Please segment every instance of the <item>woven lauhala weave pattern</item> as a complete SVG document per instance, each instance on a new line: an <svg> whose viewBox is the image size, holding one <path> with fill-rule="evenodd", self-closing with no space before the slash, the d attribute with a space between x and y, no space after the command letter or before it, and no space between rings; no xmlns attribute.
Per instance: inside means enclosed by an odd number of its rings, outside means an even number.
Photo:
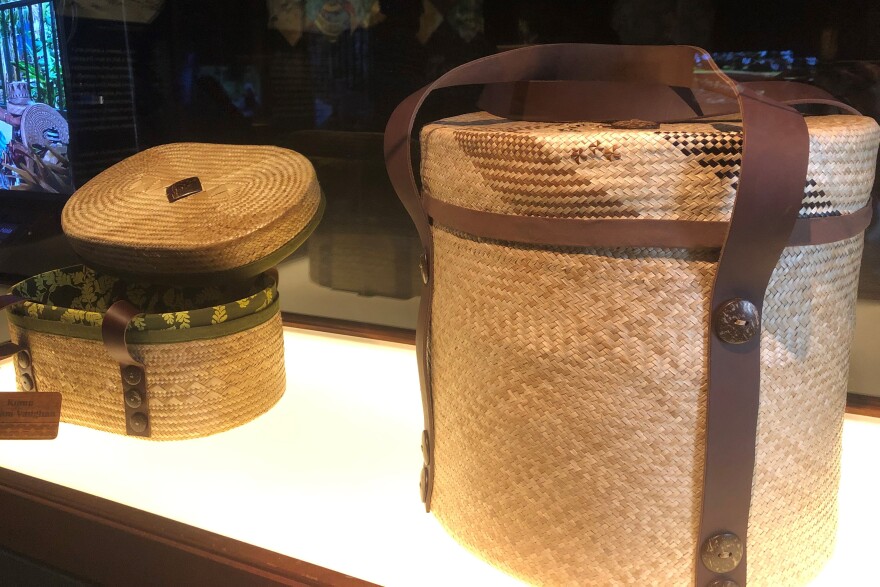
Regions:
<svg viewBox="0 0 880 587"><path fill-rule="evenodd" d="M589 218L642 218L728 221L735 196L742 142L741 125L734 121L710 123L664 124L655 129L618 129L595 123L544 123L504 120L483 112L451 118L426 126L422 132L422 175L425 191L437 199L473 209L529 216ZM868 117L828 116L807 118L811 153L801 217L834 215L852 212L864 206L873 181L878 132L876 123Z"/></svg>
<svg viewBox="0 0 880 587"><path fill-rule="evenodd" d="M483 240L435 225L434 300L430 338L430 357L435 413L433 512L455 537L483 558L532 583L544 585L692 585L701 499L705 420L708 305L718 252L656 249L554 249ZM749 586L801 586L818 573L833 549L842 421L862 240L860 236L833 244L786 248L769 285L763 314L761 397L749 533ZM717 165L700 165L701 154L682 154L682 135L671 145L666 128L645 131L602 129L605 137L623 137L616 148L591 161L591 172L573 176L573 161L543 159L552 136L535 150L533 137L524 136L510 144L487 144L467 155L451 129L489 134L485 114L473 130L462 124L432 125L423 135L423 182L432 196L461 205L498 212L583 217L617 216L719 220L728 217L738 171L735 156L720 152ZM865 206L872 181L879 134L875 122L857 117L810 118L811 157L802 216L847 213ZM509 153L528 143L533 160ZM649 156L641 157L638 137L647 136ZM589 145L597 139L585 132L581 141ZM632 154L631 171L621 162Z"/></svg>
<svg viewBox="0 0 880 587"><path fill-rule="evenodd" d="M527 580L549 585L689 585L693 575L693 553L699 516L705 422L707 303L715 268L713 254L655 250L564 252L483 243L435 228L435 294L431 357L435 413L435 485L432 510L453 535L490 561ZM749 542L749 585L802 585L819 570L831 552L835 529L840 440L861 241L858 236L842 243L787 250L771 283L765 309L762 342L762 394Z"/></svg>
<svg viewBox="0 0 880 587"><path fill-rule="evenodd" d="M286 391L281 317L277 312L272 318L251 329L221 337L177 343L129 346L133 356L147 366L146 376L150 403L152 440L176 440L210 435L244 424L270 409ZM10 323L12 341L18 343L25 337L34 362L34 376L39 390L58 391L63 394L62 421L121 434L126 434L125 416L119 367L107 354L101 342L29 331Z"/></svg>
<svg viewBox="0 0 880 587"><path fill-rule="evenodd" d="M63 227L76 251L91 262L134 274L161 273L210 273L253 263L279 248L305 229L320 209L321 195L314 169L307 159L297 153L277 147L178 143L145 150L107 169L78 190L65 207L62 216ZM166 186L194 175L199 177L204 191L172 203L167 201Z"/></svg>

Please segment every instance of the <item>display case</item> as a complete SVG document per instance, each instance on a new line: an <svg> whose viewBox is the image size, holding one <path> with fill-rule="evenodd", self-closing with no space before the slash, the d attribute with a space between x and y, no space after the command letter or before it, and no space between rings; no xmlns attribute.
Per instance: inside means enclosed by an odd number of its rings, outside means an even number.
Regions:
<svg viewBox="0 0 880 587"><path fill-rule="evenodd" d="M871 2L609 2L462 0L0 0L0 294L0 439L0 509L0 584L117 585L377 585L674 584L699 572L701 493L681 488L701 485L710 365L720 352L712 286L738 200L747 93L785 105L800 97L772 89L798 88L825 103L792 104L807 117L805 189L784 239L784 267L767 290L771 316L734 315L729 328L773 331L757 376L743 368L732 379L744 389L759 379L763 447L783 455L759 474L750 510L777 511L749 525L749 585L762 584L757 536L810 532L784 548L771 583L814 586L871 583L880 443L880 235L875 122L880 119L880 10ZM41 440L17 406L13 392L61 392L58 437ZM673 513L653 504L662 486L690 505ZM664 67L665 54L694 48L684 72ZM652 551L684 544L668 574ZM746 586L740 562L711 578ZM561 485L589 486L578 504L553 492ZM795 150L796 132L775 133L774 152ZM534 55L553 43L573 47L545 64ZM647 80L638 109L621 87ZM836 493L814 508L809 499L832 484ZM839 512L836 529L812 522L810 507L822 521ZM629 449L610 457L609 443L634 439ZM671 443L688 449L684 465L666 450ZM700 221L713 225L694 238L680 236ZM473 63L502 63L482 80ZM413 94L439 80L439 87L416 105ZM767 186L789 173L781 167L763 177ZM674 518L677 530L653 530L655 522ZM573 72L585 86L556 85ZM682 229L656 244L672 221ZM791 509L808 517L794 528ZM664 537L648 549L648 531ZM826 470L813 461L830 454Z"/></svg>

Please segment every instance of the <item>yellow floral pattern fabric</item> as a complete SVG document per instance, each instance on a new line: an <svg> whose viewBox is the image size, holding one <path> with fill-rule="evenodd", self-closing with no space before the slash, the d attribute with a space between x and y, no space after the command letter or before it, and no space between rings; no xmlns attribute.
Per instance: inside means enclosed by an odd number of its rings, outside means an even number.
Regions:
<svg viewBox="0 0 880 587"><path fill-rule="evenodd" d="M100 274L87 267L79 265L37 275L14 286L12 293L30 300L9 308L13 314L37 319L100 327L106 310L118 300L126 300L144 312L133 319L129 327L139 331L179 330L217 324L257 313L272 304L277 298L276 282L266 273L243 283L204 287L173 287L165 285L126 282L114 277Z"/></svg>

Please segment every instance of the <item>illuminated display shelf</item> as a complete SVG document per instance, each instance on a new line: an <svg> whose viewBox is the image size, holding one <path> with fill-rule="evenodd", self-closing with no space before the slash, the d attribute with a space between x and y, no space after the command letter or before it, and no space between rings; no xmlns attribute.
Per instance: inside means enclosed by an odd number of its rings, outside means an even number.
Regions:
<svg viewBox="0 0 880 587"><path fill-rule="evenodd" d="M162 443L148 442L63 424L55 441L0 441L0 466L152 513L385 586L514 585L522 584L478 559L450 538L419 501L418 479L422 464L420 444L422 414L413 346L289 329L285 333L288 391L279 404L262 417L237 429L203 439ZM843 475L840 503L840 530L835 557L812 586L817 587L859 584L876 577L876 530L880 525L876 497L880 491L880 419L847 415L844 430ZM10 360L0 363L0 389L14 389L14 373Z"/></svg>

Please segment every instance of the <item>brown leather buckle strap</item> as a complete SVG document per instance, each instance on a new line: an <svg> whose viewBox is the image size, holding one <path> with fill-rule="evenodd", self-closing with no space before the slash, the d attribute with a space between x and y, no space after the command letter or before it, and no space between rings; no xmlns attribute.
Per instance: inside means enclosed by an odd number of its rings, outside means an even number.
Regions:
<svg viewBox="0 0 880 587"><path fill-rule="evenodd" d="M151 422L147 389L145 366L130 355L125 338L130 321L142 312L127 301L121 300L111 305L105 313L102 324L102 336L104 347L113 360L119 364L123 405L126 424L126 433L131 436L151 437Z"/></svg>
<svg viewBox="0 0 880 587"><path fill-rule="evenodd" d="M744 138L739 185L728 233L720 257L711 299L712 314L709 338L709 383L703 500L696 568L697 586L707 586L713 579L731 579L741 585L746 585L747 541L760 390L760 318L765 292L772 273L790 237L802 199L809 155L809 134L803 117L794 110L748 91L740 93ZM757 308L757 322L748 337L722 340L723 312L739 301ZM710 552L713 541L732 533L742 545L741 560L727 550Z"/></svg>

